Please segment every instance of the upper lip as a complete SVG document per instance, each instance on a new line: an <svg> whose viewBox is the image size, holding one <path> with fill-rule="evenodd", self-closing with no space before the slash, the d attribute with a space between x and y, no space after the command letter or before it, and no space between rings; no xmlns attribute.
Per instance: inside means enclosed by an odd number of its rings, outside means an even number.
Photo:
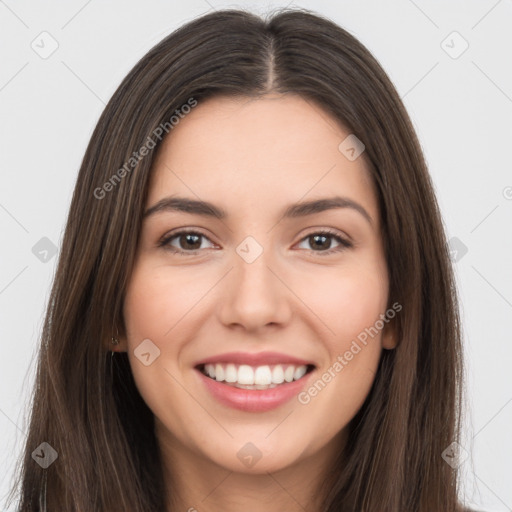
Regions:
<svg viewBox="0 0 512 512"><path fill-rule="evenodd" d="M241 352L232 352L215 355L197 362L194 366L199 366L207 364L224 363L245 364L251 366L269 365L278 364L290 364L299 366L306 365L310 365L315 366L312 362L282 353L266 351L264 352L253 353Z"/></svg>

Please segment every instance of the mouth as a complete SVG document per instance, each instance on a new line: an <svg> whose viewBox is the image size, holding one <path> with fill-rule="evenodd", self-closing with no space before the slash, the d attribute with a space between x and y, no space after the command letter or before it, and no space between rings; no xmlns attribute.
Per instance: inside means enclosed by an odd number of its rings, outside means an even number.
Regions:
<svg viewBox="0 0 512 512"><path fill-rule="evenodd" d="M204 376L212 380L234 388L246 390L265 390L283 386L301 380L315 369L315 365L311 364L293 364L287 363L252 366L247 364L238 364L231 362L224 363L219 362L215 363L197 364L196 369L201 372Z"/></svg>
<svg viewBox="0 0 512 512"><path fill-rule="evenodd" d="M200 384L209 396L219 403L230 408L252 413L269 411L278 408L296 397L308 384L316 372L317 366L310 361L283 353L265 351L256 353L242 352L232 352L220 354L197 361L193 367L196 374L199 378Z"/></svg>
<svg viewBox="0 0 512 512"><path fill-rule="evenodd" d="M235 356L227 360L222 356L197 364L194 368L207 394L219 403L230 408L251 413L264 413L277 408L292 400L305 388L315 372L316 366L306 361L293 358L282 358L280 363L276 357L264 358L268 362L272 360L273 364L263 364L262 354L255 357L249 357L245 355Z"/></svg>

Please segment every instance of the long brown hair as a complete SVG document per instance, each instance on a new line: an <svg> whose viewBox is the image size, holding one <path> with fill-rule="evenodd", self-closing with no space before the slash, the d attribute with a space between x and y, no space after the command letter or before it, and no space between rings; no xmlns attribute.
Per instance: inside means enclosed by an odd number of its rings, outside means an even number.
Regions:
<svg viewBox="0 0 512 512"><path fill-rule="evenodd" d="M186 106L216 95L256 97L272 92L297 94L325 109L365 144L364 156L377 190L389 279L389 305L397 301L404 308L396 318L398 347L383 351L374 384L362 408L350 424L348 442L321 491L325 497L322 512L451 512L457 510L457 471L443 460L442 451L459 438L463 373L459 314L453 274L440 213L421 148L410 120L396 90L378 62L358 40L330 20L304 9L283 9L264 19L243 10L223 10L204 15L182 26L150 50L121 83L101 115L84 155L74 192L42 335L26 445L18 474L19 511L54 510L103 512L117 510L128 512L165 511L166 493L173 493L163 482L160 454L154 432L153 416L135 387L126 353L109 354L108 343L117 326L123 330L122 304L137 245L153 159L160 139L157 134L173 137L171 117ZM44 441L58 453L58 459L45 470L36 463L31 453Z"/></svg>

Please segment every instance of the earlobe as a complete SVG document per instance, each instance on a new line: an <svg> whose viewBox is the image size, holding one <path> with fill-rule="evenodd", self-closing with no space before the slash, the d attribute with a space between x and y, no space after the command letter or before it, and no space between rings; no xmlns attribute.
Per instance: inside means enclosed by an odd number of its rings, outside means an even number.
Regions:
<svg viewBox="0 0 512 512"><path fill-rule="evenodd" d="M121 327L121 332L120 334L118 325L116 325L114 331L113 329L111 337L108 341L107 346L107 350L114 352L126 352L127 350L124 327L125 326Z"/></svg>
<svg viewBox="0 0 512 512"><path fill-rule="evenodd" d="M383 348L389 350L395 349L397 345L397 337L394 322L390 322L384 329L382 335L382 340L381 338Z"/></svg>
<svg viewBox="0 0 512 512"><path fill-rule="evenodd" d="M127 351L125 343L125 341L118 336L116 336L111 338L108 349L113 352L125 352Z"/></svg>

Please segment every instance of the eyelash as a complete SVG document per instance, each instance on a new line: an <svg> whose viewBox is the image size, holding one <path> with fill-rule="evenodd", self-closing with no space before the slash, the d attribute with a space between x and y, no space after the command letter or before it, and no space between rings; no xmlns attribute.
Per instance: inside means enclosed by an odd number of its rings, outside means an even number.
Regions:
<svg viewBox="0 0 512 512"><path fill-rule="evenodd" d="M175 254L182 256L195 255L202 249L197 249L189 251L178 249L169 245L170 241L182 235L196 235L207 239L211 242L207 236L199 231L191 230L182 230L163 237L158 244L158 247L162 247L170 251ZM304 236L299 243L314 235L324 235L333 238L341 244L337 247L323 251L317 251L311 250L311 252L317 253L322 256L326 256L335 253L340 252L346 249L353 247L353 244L340 236L337 232L329 229L324 229L320 231L314 231Z"/></svg>

